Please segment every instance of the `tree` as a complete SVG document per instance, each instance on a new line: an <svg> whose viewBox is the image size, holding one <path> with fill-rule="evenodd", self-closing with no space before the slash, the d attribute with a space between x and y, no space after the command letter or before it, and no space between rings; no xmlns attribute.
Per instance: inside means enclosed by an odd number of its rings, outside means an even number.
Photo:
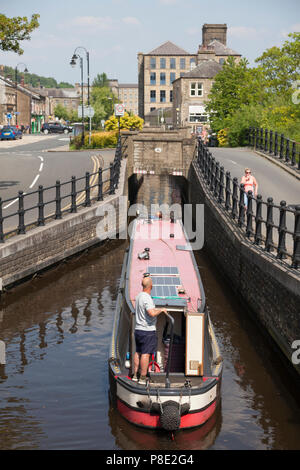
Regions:
<svg viewBox="0 0 300 470"><path fill-rule="evenodd" d="M109 87L109 80L106 74L104 73L100 74L97 74L96 78L93 80L92 85L94 87Z"/></svg>
<svg viewBox="0 0 300 470"><path fill-rule="evenodd" d="M291 91L293 83L300 78L300 33L298 32L288 34L289 40L285 41L282 48L275 46L265 51L261 56L256 59L256 62L259 63L267 81L267 84L269 93L281 94L283 93L289 95Z"/></svg>
<svg viewBox="0 0 300 470"><path fill-rule="evenodd" d="M232 115L243 105L249 105L258 102L264 102L264 89L261 84L264 80L262 72L259 68L255 69L248 68L248 60L243 59L238 63L235 62L234 58L230 57L226 62L221 70L216 76L209 95L209 101L206 107L207 111L210 113L212 125L215 130L219 130L224 127L224 123L228 117Z"/></svg>
<svg viewBox="0 0 300 470"><path fill-rule="evenodd" d="M39 26L38 18L41 16L38 14L32 14L30 22L27 17L19 17L7 18L4 14L0 14L0 50L7 51L11 51L15 52L20 55L22 55L24 51L20 46L20 42L26 40L30 40L30 33Z"/></svg>

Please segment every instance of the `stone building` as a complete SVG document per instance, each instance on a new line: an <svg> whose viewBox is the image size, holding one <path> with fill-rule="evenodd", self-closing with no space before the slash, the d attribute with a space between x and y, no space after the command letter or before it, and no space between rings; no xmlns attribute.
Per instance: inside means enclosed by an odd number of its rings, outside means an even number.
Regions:
<svg viewBox="0 0 300 470"><path fill-rule="evenodd" d="M241 56L240 54L227 47L227 24L204 24L202 30L202 44L198 47L198 51L194 53L190 53L184 50L180 47L168 41L148 53L138 53L138 70L139 116L145 119L146 123L149 114L158 109L163 109L173 107L173 83L184 76L185 74L189 73L203 61L212 60L222 65L229 56L233 56L236 60L240 60ZM213 78L205 77L208 81L212 82Z"/></svg>

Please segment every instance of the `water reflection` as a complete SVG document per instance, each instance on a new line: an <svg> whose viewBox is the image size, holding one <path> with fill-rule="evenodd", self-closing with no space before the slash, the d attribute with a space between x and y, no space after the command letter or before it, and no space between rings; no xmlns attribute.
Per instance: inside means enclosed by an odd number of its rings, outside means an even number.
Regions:
<svg viewBox="0 0 300 470"><path fill-rule="evenodd" d="M211 262L204 249L196 255L211 315L224 360L221 405L210 421L202 428L177 433L173 442L168 436L149 431L144 431L128 423L109 405L108 396L109 389L107 363L114 309L126 242L116 241L72 260L7 293L0 305L0 336L6 345L7 364L0 367L0 449L168 449L300 449L299 382L292 380L262 333L261 327L255 324L231 291L225 280ZM139 202L164 203L168 197L173 201L178 195L178 178L145 179L138 195Z"/></svg>

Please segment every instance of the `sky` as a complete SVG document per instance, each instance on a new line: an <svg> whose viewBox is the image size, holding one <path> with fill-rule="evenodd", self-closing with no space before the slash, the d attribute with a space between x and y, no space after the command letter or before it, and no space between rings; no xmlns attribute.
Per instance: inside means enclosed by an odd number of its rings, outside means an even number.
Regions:
<svg viewBox="0 0 300 470"><path fill-rule="evenodd" d="M255 59L271 46L280 46L288 39L287 35L291 32L300 31L300 0L111 0L52 0L48 2L32 0L15 0L8 2L0 1L4 5L0 7L0 12L8 17L25 16L29 18L35 13L40 14L40 27L31 34L31 40L20 43L25 52L21 56L15 53L0 51L0 64L16 67L22 72L25 64L30 72L42 76L55 78L58 82L65 81L73 84L81 81L79 63L74 69L70 65L70 60L76 48L85 48L90 54L90 77L91 83L97 74L105 72L109 78L119 79L119 83L137 83L137 52L148 53L168 40L190 53L196 53L202 41L202 24L207 23L226 23L228 28L227 39L228 46L249 60L251 67L255 65ZM84 49L77 49L84 56L84 81L86 82L86 62Z"/></svg>

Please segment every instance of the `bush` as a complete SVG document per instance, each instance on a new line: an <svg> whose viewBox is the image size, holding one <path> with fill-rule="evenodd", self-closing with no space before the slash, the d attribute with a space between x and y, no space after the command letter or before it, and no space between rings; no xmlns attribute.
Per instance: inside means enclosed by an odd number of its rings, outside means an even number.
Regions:
<svg viewBox="0 0 300 470"><path fill-rule="evenodd" d="M92 133L91 138L91 142L89 145L89 132L85 132L84 145L82 148L82 139L81 134L72 139L71 147L77 150L83 148L89 149L102 148L115 148L117 144L118 138L118 132L114 131L108 132L98 132Z"/></svg>
<svg viewBox="0 0 300 470"><path fill-rule="evenodd" d="M222 129L217 133L217 137L219 144L220 147L224 147L228 145L228 129Z"/></svg>

